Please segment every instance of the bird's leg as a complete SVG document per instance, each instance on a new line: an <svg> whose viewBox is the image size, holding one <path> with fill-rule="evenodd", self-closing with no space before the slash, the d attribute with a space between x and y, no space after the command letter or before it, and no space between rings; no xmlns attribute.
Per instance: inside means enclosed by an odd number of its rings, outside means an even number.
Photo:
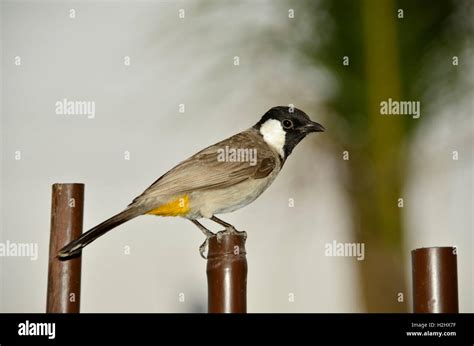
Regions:
<svg viewBox="0 0 474 346"><path fill-rule="evenodd" d="M199 248L200 254L202 258L207 259L204 255L205 250L208 245L209 238L213 236L215 234L205 227L200 223L196 220L191 220L203 233L206 237L206 239L201 245Z"/></svg>
<svg viewBox="0 0 474 346"><path fill-rule="evenodd" d="M208 239L210 237L215 234L213 233L199 222L196 220L191 220L203 233Z"/></svg>
<svg viewBox="0 0 474 346"><path fill-rule="evenodd" d="M212 216L211 220L225 227L227 231L233 234L242 235L246 238L246 232L241 232L237 231L235 227L232 225L216 217L217 216ZM219 232L218 235L219 237Z"/></svg>
<svg viewBox="0 0 474 346"><path fill-rule="evenodd" d="M225 227L227 231L228 230L231 230L236 231L235 227L232 225L220 219L215 216L213 216L212 215L211 220Z"/></svg>

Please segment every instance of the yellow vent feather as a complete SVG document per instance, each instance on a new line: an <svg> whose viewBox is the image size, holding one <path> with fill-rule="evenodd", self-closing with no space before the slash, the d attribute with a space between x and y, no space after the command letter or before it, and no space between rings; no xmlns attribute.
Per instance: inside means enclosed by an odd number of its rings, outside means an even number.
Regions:
<svg viewBox="0 0 474 346"><path fill-rule="evenodd" d="M147 212L146 214L156 215L163 216L181 216L187 214L189 211L189 199L188 195L184 195L166 204L160 206Z"/></svg>

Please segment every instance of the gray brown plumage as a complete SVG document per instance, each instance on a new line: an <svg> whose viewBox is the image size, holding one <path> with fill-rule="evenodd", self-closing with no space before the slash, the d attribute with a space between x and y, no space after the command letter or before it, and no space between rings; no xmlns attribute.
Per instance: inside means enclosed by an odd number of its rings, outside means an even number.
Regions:
<svg viewBox="0 0 474 346"><path fill-rule="evenodd" d="M280 171L285 161L295 147L308 133L325 131L321 125L311 121L305 113L297 109L292 110L287 107L274 107L268 111L256 125L244 131L206 148L180 163L158 179L131 203L125 210L96 226L60 250L59 257L66 258L79 253L83 247L115 227L139 215L148 214L164 216L179 216L192 220L208 237L210 232L196 220L206 217L225 226L231 226L214 216L218 214L232 212L254 201L274 180ZM251 150L256 154L255 162L236 160L220 160L219 156L227 148Z"/></svg>

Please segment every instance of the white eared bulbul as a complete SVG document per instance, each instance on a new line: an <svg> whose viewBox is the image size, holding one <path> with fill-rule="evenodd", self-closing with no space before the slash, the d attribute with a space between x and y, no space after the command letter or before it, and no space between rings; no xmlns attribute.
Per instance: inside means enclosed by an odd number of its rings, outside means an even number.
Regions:
<svg viewBox="0 0 474 346"><path fill-rule="evenodd" d="M79 254L84 247L102 235L121 224L140 215L179 216L191 220L208 238L214 234L202 225L197 219L208 218L223 226L230 231L236 231L233 226L216 217L215 215L234 211L254 201L273 182L288 157L299 142L310 132L324 132L324 126L312 121L302 110L280 106L272 108L263 115L259 122L249 129L208 147L180 163L158 179L121 212L89 230L60 250L58 257L65 258ZM203 251L201 245L201 256Z"/></svg>

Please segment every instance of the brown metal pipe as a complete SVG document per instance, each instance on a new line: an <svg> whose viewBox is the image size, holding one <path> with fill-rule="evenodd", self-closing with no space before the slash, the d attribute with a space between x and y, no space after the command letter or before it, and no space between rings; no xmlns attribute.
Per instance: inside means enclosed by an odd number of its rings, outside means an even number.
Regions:
<svg viewBox="0 0 474 346"><path fill-rule="evenodd" d="M458 313L458 295L457 272L457 257L456 248L452 247L432 247L416 249L412 251L413 300L413 309L415 313Z"/></svg>
<svg viewBox="0 0 474 346"><path fill-rule="evenodd" d="M213 313L246 313L247 266L245 244L246 238L245 233L235 233L227 232L220 232L209 239L209 247L207 265L208 293L208 312Z"/></svg>
<svg viewBox="0 0 474 346"><path fill-rule="evenodd" d="M57 256L58 250L81 235L83 223L84 189L84 184L54 184L52 187L52 199L51 222L48 276L47 301L46 313L79 313L80 307L81 257L79 256L66 260L59 260Z"/></svg>

